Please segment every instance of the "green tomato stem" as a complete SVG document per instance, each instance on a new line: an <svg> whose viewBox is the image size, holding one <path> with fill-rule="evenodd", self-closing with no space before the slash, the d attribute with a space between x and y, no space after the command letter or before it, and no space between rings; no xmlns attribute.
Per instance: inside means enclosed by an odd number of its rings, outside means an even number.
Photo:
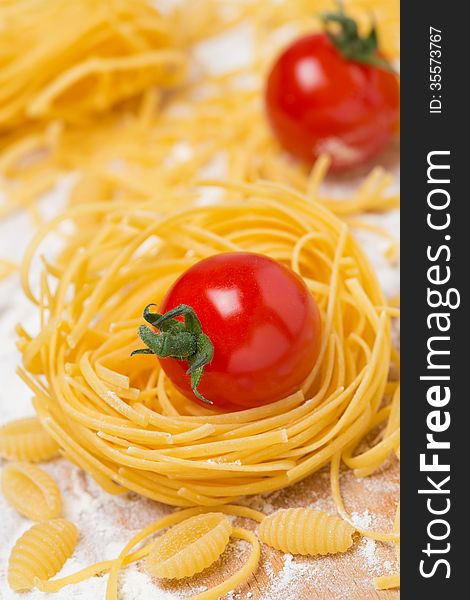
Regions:
<svg viewBox="0 0 470 600"><path fill-rule="evenodd" d="M211 362L214 354L214 347L208 336L203 332L201 324L193 308L183 303L163 314L150 312L154 304L149 304L144 310L143 316L145 320L159 330L159 334L143 324L138 330L138 335L147 347L135 350L130 355L143 354L154 354L160 358L171 358L188 361L189 366L187 373L191 379L191 388L196 397L208 404L213 404L213 402L204 397L197 389L202 378L205 366ZM180 316L185 317L183 322L175 319Z"/></svg>
<svg viewBox="0 0 470 600"><path fill-rule="evenodd" d="M352 60L364 64L378 67L390 72L394 73L395 71L387 60L378 55L379 46L376 27L373 23L369 32L365 37L361 37L359 33L357 24L355 20L345 14L341 3L337 12L323 13L320 17L325 27L325 31L331 42L346 60ZM337 24L338 30L334 31L330 28L330 24Z"/></svg>

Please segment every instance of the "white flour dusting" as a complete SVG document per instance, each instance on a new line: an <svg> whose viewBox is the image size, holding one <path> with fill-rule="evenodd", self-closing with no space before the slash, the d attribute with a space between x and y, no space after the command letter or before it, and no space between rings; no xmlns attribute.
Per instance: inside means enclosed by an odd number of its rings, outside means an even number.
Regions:
<svg viewBox="0 0 470 600"><path fill-rule="evenodd" d="M370 529L372 522L372 517L367 509L362 513L352 512L351 517L354 524L358 527L362 529Z"/></svg>
<svg viewBox="0 0 470 600"><path fill-rule="evenodd" d="M151 579L147 574L139 570L134 566L127 569L125 577L121 577L121 582L119 588L119 595L127 600L175 600L175 595L156 588Z"/></svg>
<svg viewBox="0 0 470 600"><path fill-rule="evenodd" d="M380 563L376 553L376 549L377 545L375 541L376 540L364 538L361 542L359 552L365 558L365 562L368 567L372 567L376 566Z"/></svg>

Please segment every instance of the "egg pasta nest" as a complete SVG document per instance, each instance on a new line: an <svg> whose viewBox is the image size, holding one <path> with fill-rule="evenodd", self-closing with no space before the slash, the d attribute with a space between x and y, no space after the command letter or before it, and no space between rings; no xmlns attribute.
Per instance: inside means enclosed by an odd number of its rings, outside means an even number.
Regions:
<svg viewBox="0 0 470 600"><path fill-rule="evenodd" d="M42 423L70 460L85 470L111 494L129 490L174 506L221 505L241 496L279 489L294 483L333 461L336 467L340 458L362 476L376 469L399 443L396 418L388 424L375 446L358 456L353 452L365 435L390 417L390 405L383 407L383 398L395 388L388 382L393 353L390 334L392 310L388 308L371 265L345 224L324 207L287 188L273 184L218 183L225 195L217 202L195 192L185 199L176 196L164 199L178 208L162 214L160 199L142 202L89 203L70 209L39 231L29 247L22 269L24 292L39 306L41 329L33 338L19 325L18 330L24 367L19 371L34 393L33 404ZM259 408L229 413L211 411L188 400L175 390L154 356L129 357L132 350L139 346L137 331L145 304L160 302L168 288L183 271L202 258L224 251L250 251L265 254L287 265L302 276L321 309L322 337L320 356L301 390L285 399ZM44 238L60 231L63 223L75 223L74 233L68 231L64 248L53 262L44 261L38 284L29 282L37 272L35 259ZM93 216L87 227L80 227L81 220Z"/></svg>

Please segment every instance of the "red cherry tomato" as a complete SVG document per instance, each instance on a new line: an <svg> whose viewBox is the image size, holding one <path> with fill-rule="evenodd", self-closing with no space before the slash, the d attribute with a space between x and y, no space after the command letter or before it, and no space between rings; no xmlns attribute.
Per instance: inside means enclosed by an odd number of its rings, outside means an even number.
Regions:
<svg viewBox="0 0 470 600"><path fill-rule="evenodd" d="M328 153L332 159L331 168L337 170L349 168L364 163L375 155L389 143L398 122L399 112L399 87L396 75L384 68L345 59L325 32L301 38L284 51L275 63L269 75L265 96L266 111L273 130L282 146L296 157L311 164L322 153Z"/></svg>
<svg viewBox="0 0 470 600"><path fill-rule="evenodd" d="M218 408L233 410L255 407L276 401L298 390L313 367L318 356L321 334L320 314L316 303L302 279L289 269L268 257L251 253L224 253L204 259L186 271L169 290L158 312L164 313L182 304L191 305L199 319L204 332L210 339L214 347L213 361L205 366L198 391ZM199 401L192 392L187 361L170 358L161 358L161 365L173 384L188 398Z"/></svg>

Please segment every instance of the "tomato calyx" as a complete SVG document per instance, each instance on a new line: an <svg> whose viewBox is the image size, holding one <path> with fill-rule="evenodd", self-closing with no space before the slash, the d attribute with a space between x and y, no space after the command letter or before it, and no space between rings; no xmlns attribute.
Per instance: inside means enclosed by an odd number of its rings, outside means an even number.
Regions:
<svg viewBox="0 0 470 600"><path fill-rule="evenodd" d="M321 14L320 17L325 27L325 32L331 42L346 60L352 60L364 64L378 67L388 71L394 73L394 70L388 61L378 54L379 47L376 27L374 23L371 26L369 33L363 37L360 36L356 21L350 17L346 15L341 5L337 12L330 12ZM331 23L337 27L330 27Z"/></svg>
<svg viewBox="0 0 470 600"><path fill-rule="evenodd" d="M201 324L193 308L185 304L181 304L163 314L156 312L151 312L151 307L157 306L149 303L144 310L143 316L146 321L159 330L159 334L143 324L138 329L138 334L142 341L146 344L147 348L134 350L130 355L145 354L154 354L161 358L170 358L187 361L189 365L187 373L191 378L191 385L193 393L204 403L212 405L212 401L201 395L197 388L202 378L205 366L211 362L214 354L214 347L209 337L203 332ZM180 316L184 316L184 321L175 320Z"/></svg>

